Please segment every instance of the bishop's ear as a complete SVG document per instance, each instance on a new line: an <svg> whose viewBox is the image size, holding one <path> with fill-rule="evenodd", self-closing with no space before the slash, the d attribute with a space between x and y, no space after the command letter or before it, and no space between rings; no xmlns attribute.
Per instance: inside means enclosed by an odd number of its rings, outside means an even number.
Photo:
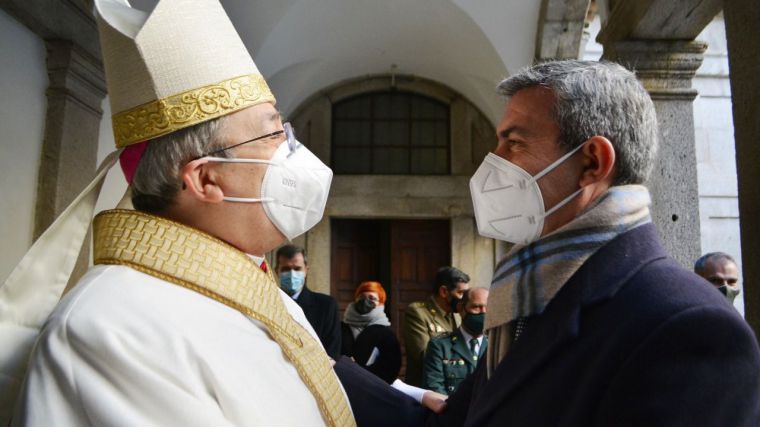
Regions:
<svg viewBox="0 0 760 427"><path fill-rule="evenodd" d="M197 200L207 203L222 203L224 196L223 192L218 183L218 175L212 163L205 159L201 158L189 162L181 168L180 173L182 183L182 187L180 191Z"/></svg>
<svg viewBox="0 0 760 427"><path fill-rule="evenodd" d="M614 179L614 175L616 156L614 148L611 142L606 138L602 136L593 136L586 141L585 145L581 151L583 158L583 172L581 176L580 185L584 187L596 183L604 183L611 185Z"/></svg>

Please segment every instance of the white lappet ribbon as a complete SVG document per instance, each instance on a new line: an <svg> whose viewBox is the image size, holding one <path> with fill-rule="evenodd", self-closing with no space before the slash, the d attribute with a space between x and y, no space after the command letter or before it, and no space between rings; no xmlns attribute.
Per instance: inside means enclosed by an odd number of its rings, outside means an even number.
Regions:
<svg viewBox="0 0 760 427"><path fill-rule="evenodd" d="M95 177L34 243L0 288L0 356L0 425L7 425L13 412L14 404L25 374L27 360L42 326L60 299L74 268L92 220L95 206L107 173L118 160L121 149L108 155L98 168Z"/></svg>

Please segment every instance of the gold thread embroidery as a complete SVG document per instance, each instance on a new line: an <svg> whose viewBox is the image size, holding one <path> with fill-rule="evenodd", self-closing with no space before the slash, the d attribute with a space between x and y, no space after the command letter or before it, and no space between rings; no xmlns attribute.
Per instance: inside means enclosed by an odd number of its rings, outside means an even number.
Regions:
<svg viewBox="0 0 760 427"><path fill-rule="evenodd" d="M184 225L136 211L112 210L99 213L93 223L95 264L124 265L158 278L192 290L237 310L263 323L272 337L292 363L315 399L325 422L331 426L354 426L355 422L345 397L326 355L317 341L297 322L290 316L280 296L271 271L264 272L244 254L221 240Z"/></svg>
<svg viewBox="0 0 760 427"><path fill-rule="evenodd" d="M112 120L116 147L121 148L131 144L155 138L205 121L223 116L244 108L265 102L276 102L263 76L256 74L252 74L234 78L146 103L136 107L113 115Z"/></svg>

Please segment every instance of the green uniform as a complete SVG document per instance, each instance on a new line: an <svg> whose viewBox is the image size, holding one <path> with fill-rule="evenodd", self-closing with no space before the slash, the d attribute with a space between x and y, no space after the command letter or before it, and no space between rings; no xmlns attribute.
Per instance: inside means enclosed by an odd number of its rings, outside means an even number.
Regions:
<svg viewBox="0 0 760 427"><path fill-rule="evenodd" d="M406 360L407 360L405 381L411 385L422 386L422 368L425 350L430 339L445 333L454 331L459 327L460 316L456 313L452 316L439 307L431 296L430 300L411 303L406 309L403 330L403 336L406 352Z"/></svg>
<svg viewBox="0 0 760 427"><path fill-rule="evenodd" d="M432 339L428 345L424 360L423 379L422 387L431 390L448 395L454 392L461 382L475 370L480 359L484 357L487 347L487 340L484 336L477 355L474 355L460 330L453 333L448 333Z"/></svg>

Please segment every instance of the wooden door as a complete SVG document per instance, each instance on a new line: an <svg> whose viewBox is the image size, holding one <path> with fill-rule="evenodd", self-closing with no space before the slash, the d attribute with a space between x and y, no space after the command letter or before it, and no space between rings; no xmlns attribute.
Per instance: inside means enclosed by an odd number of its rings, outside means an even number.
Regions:
<svg viewBox="0 0 760 427"><path fill-rule="evenodd" d="M411 303L429 298L436 271L442 266L450 265L450 226L448 221L431 221L409 220L407 221L394 221L391 227L391 277L392 277L390 314L392 326L401 344L402 350L402 367L400 373L400 378L405 378L406 362L406 351L402 334L405 309Z"/></svg>
<svg viewBox="0 0 760 427"><path fill-rule="evenodd" d="M450 265L450 226L448 220L398 220L391 223L391 278L392 282L390 296L392 302L390 312L391 322L400 339L405 309L411 303L429 298L435 274L440 267Z"/></svg>
<svg viewBox="0 0 760 427"><path fill-rule="evenodd" d="M389 245L390 240L387 221L377 220L340 220L334 219L331 223L332 236L331 243L331 292L338 302L341 313L341 317L346 308L353 300L356 287L363 281L379 281L387 291L390 277L390 273L388 269L390 252Z"/></svg>

